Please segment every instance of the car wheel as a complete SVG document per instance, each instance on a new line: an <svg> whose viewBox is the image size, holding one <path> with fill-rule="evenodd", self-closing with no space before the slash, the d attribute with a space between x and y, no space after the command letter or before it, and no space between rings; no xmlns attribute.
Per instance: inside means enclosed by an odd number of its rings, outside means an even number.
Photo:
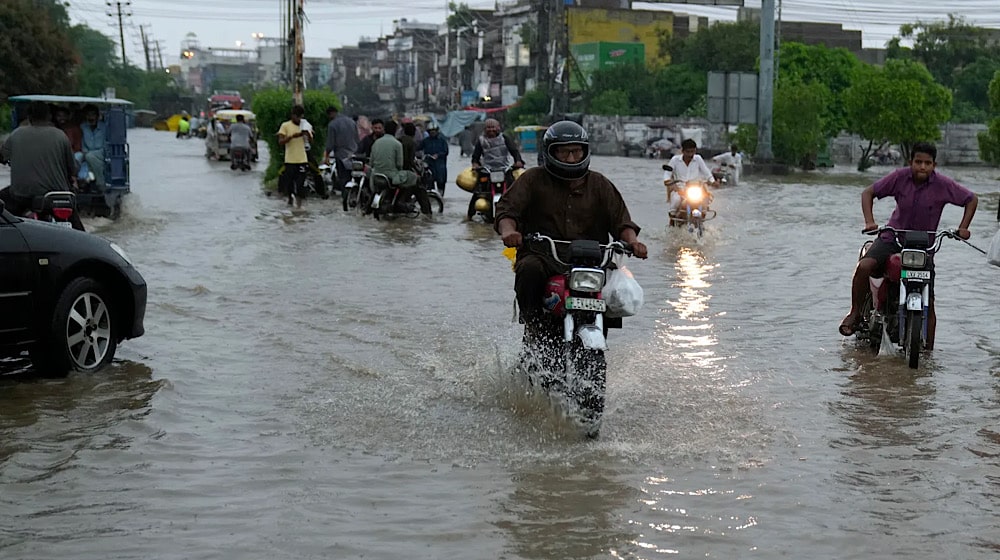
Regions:
<svg viewBox="0 0 1000 560"><path fill-rule="evenodd" d="M47 340L31 353L36 368L56 375L64 374L69 371L96 372L111 362L115 354L117 345L115 317L106 291L100 283L93 279L84 277L75 279L68 284L60 295L54 309Z"/></svg>

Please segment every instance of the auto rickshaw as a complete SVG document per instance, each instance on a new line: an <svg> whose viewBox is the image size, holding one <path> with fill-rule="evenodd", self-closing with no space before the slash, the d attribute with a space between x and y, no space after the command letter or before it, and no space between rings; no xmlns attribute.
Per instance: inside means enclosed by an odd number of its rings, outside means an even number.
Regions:
<svg viewBox="0 0 1000 560"><path fill-rule="evenodd" d="M237 115L243 115L244 121L253 131L250 148L250 157L252 161L258 161L258 154L257 139L259 135L256 122L256 115L251 111L239 109L223 109L215 112L207 127L207 133L205 138L206 146L206 157L210 159L225 160L230 159L230 146L229 127L236 122Z"/></svg>
<svg viewBox="0 0 1000 560"><path fill-rule="evenodd" d="M103 123L105 134L103 154L103 185L89 177L78 180L78 191L76 195L77 209L82 213L116 219L120 216L123 196L130 192L129 168L129 145L127 139L128 118L133 103L124 99L77 96L47 95L21 95L8 98L8 102L13 106L12 117L12 129L16 129L21 123L26 122L28 104L34 101L41 101L57 108L64 108L70 112L70 123L82 126L84 119L82 109L87 105L95 105L99 110L99 122Z"/></svg>

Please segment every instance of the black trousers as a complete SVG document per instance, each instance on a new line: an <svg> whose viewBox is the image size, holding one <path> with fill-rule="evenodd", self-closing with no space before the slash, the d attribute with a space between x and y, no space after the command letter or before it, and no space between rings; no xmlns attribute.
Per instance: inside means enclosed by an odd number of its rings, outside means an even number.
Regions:
<svg viewBox="0 0 1000 560"><path fill-rule="evenodd" d="M284 169L279 178L279 193L290 197L293 193L300 199L305 197L305 190L304 185L308 170L308 163L293 164L285 163Z"/></svg>

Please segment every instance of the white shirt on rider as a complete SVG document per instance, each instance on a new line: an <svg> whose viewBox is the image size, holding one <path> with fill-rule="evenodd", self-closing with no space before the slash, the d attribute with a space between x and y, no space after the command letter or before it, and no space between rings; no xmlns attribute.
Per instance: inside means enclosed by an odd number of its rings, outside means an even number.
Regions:
<svg viewBox="0 0 1000 560"><path fill-rule="evenodd" d="M700 180L711 183L714 178L709 168L700 155L696 154L692 157L690 164L686 164L683 160L683 155L679 154L672 157L668 164L674 171L666 170L664 173L664 181L675 179L684 182L695 180ZM674 212L680 207L681 201L681 197L676 189L672 188L669 197L669 211Z"/></svg>
<svg viewBox="0 0 1000 560"><path fill-rule="evenodd" d="M727 152L717 155L712 158L713 161L721 165L727 166L731 166L735 168L740 168L742 165L742 156L738 153L734 155L730 152Z"/></svg>
<svg viewBox="0 0 1000 560"><path fill-rule="evenodd" d="M672 157L668 164L674 171L665 171L664 176L664 180L676 179L683 182L694 180L702 180L708 182L713 182L713 176L711 171L700 155L695 154L689 164L684 164L683 155L679 154Z"/></svg>

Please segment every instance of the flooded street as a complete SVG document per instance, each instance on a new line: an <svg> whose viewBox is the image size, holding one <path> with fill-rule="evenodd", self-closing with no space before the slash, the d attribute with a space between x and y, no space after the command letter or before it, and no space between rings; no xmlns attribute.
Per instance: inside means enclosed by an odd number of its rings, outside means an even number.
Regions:
<svg viewBox="0 0 1000 560"><path fill-rule="evenodd" d="M609 337L608 409L599 440L585 442L562 416L510 375L520 346L520 327L512 323L513 276L498 237L488 226L463 222L469 195L450 182L442 217L386 223L343 213L338 200L309 199L300 214L261 192L261 170L241 175L205 158L203 143L138 128L130 132L132 193L119 222L92 219L87 226L124 247L150 285L144 337L123 343L114 366L98 374L29 382L0 375L0 559L73 559L596 558L995 558L1000 549L1000 271L966 245L947 239L937 259L937 349L913 372L899 356L875 356L839 336L836 327L848 308L850 278L861 242L860 192L888 168L861 174L844 169L775 179L749 178L740 187L718 190L703 240L666 227L661 161L597 157L591 165L618 184L650 250L650 259L628 263L646 292L643 310ZM981 194L971 242L985 249L996 229L997 169L941 169ZM962 210L949 206L941 226L956 227ZM452 146L450 177L468 165ZM880 200L875 217L884 224L894 203Z"/></svg>

